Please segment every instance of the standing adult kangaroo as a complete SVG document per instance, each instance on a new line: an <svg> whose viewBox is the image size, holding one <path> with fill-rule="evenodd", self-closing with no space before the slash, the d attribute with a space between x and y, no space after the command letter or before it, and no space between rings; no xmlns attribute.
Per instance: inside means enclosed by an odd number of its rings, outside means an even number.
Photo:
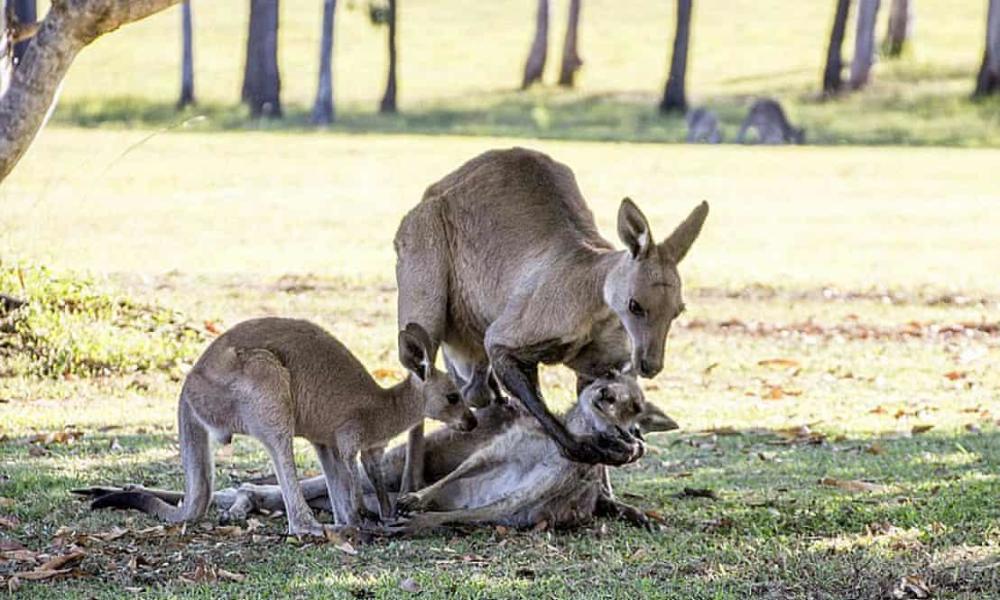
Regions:
<svg viewBox="0 0 1000 600"><path fill-rule="evenodd" d="M570 169L544 154L520 148L485 152L427 189L421 202L404 217L396 235L399 323L418 322L430 335L433 355L441 345L452 370L468 380L463 396L479 396L489 385L488 365L506 389L520 400L569 459L585 463L621 464L629 460L629 446L621 439L606 435L575 438L547 408L539 392L538 363L563 363L578 373L578 388L631 362L639 376L651 378L663 368L665 340L673 320L684 310L677 266L698 236L709 209L703 201L662 243L656 243L645 216L629 198L622 201L618 215L618 234L627 249L619 252L600 234ZM422 433L419 425L411 434L411 446L418 449ZM418 487L422 481L418 471L403 483Z"/></svg>

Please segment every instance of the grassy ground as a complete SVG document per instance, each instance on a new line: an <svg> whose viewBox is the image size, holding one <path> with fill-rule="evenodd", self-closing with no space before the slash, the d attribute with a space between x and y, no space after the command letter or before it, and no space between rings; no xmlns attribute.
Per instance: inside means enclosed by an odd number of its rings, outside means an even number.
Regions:
<svg viewBox="0 0 1000 600"><path fill-rule="evenodd" d="M682 423L682 433L654 437L648 457L613 474L619 493L663 518L661 532L646 533L608 522L571 532L479 530L373 543L353 557L333 547L283 540L281 518L237 530L204 522L182 530L124 513L94 514L66 493L76 486L128 481L180 486L174 415L179 378L212 332L250 316L273 314L313 318L341 337L370 368L398 374L394 348L395 298L390 241L396 222L429 182L481 149L510 144L510 140L246 133L182 134L48 129L0 193L0 291L31 299L31 315L1 317L19 324L0 341L0 537L4 544L3 578L75 549L86 553L64 576L45 582L22 581L19 594L41 597L114 597L133 590L147 596L393 597L416 585L429 597L552 597L888 598L904 579L943 598L980 598L1000 595L1000 422L1000 339L994 179L986 177L1000 156L993 150L870 148L751 149L666 147L556 142L533 143L572 165L604 231L612 232L616 205L624 194L637 199L661 237L701 198L713 204L709 225L683 266L689 310L670 337L665 373L643 385L649 397ZM219 450L217 481L226 482L267 472L266 456L252 440L239 439L232 450ZM561 409L570 401L570 379L561 368L542 374L548 399ZM718 500L684 497L684 488L711 489ZM317 468L305 445L297 448L306 471Z"/></svg>
<svg viewBox="0 0 1000 600"><path fill-rule="evenodd" d="M533 27L534 1L499 3L432 0L400 5L400 117L386 118L374 115L384 82L385 32L369 24L366 1L340 3L336 34L335 89L341 112L337 131L486 135L601 140L680 141L685 133L682 118L660 118L654 110L665 79L674 16L672 3L644 0L622 4L611 0L589 0L584 8L579 42L585 63L575 92L548 87L525 94L516 91ZM824 103L816 98L835 2L740 1L700 3L695 9L688 85L692 103L717 109L732 140L752 96L772 95L786 103L793 119L806 127L810 144L922 144L976 146L1000 146L1000 111L995 100L975 104L968 99L984 48L985 3L928 1L917 7L914 43L903 58L877 64L869 90ZM287 119L279 124L253 124L238 106L248 5L232 6L207 2L194 2L197 110L178 115L173 108L179 89L179 9L171 10L100 40L82 53L67 79L55 121L62 124L173 127L195 116L205 117L187 125L192 129L305 128L315 89L320 23L320 4L295 0L281 3L280 62ZM567 1L552 1L552 24L547 82L554 82L558 70ZM884 8L877 30L881 39L889 10ZM849 36L844 47L848 60L854 44Z"/></svg>

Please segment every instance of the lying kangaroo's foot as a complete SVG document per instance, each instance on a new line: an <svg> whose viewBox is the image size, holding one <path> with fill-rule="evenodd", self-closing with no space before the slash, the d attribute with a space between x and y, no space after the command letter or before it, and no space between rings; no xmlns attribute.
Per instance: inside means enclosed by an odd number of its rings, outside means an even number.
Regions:
<svg viewBox="0 0 1000 600"><path fill-rule="evenodd" d="M425 498L418 492L401 494L396 501L395 511L397 515L405 515L425 510L427 506Z"/></svg>

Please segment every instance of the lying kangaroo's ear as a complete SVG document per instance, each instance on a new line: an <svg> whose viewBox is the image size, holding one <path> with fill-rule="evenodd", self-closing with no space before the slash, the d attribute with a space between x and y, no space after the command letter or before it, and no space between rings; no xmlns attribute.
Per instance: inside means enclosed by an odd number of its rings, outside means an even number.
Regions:
<svg viewBox="0 0 1000 600"><path fill-rule="evenodd" d="M700 233L709 211L709 204L703 200L671 234L663 243L662 247L666 254L675 264L681 262Z"/></svg>
<svg viewBox="0 0 1000 600"><path fill-rule="evenodd" d="M671 418L650 402L646 401L644 404L642 412L639 417L637 423L641 431L645 434L656 432L661 432L679 429L679 425Z"/></svg>
<svg viewBox="0 0 1000 600"><path fill-rule="evenodd" d="M653 246L652 237L647 219L642 212L629 198L624 198L621 203L618 214L618 233L621 241L626 245L633 259L641 259L646 257Z"/></svg>
<svg viewBox="0 0 1000 600"><path fill-rule="evenodd" d="M426 380L430 369L430 357L429 353L430 341L428 334L422 327L414 323L410 323L399 333L398 342L400 363L422 380Z"/></svg>

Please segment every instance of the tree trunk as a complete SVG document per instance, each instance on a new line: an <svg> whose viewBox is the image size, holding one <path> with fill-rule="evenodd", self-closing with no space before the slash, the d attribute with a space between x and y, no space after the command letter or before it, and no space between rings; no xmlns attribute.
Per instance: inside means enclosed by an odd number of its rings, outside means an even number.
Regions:
<svg viewBox="0 0 1000 600"><path fill-rule="evenodd" d="M677 0L677 21L672 53L670 70L663 97L659 107L660 113L679 112L683 113L687 108L686 92L685 87L687 59L690 35L690 28L692 13L692 0Z"/></svg>
<svg viewBox="0 0 1000 600"><path fill-rule="evenodd" d="M852 59L849 85L856 90L865 87L869 81L870 71L875 59L875 27L881 0L859 0L854 55Z"/></svg>
<svg viewBox="0 0 1000 600"><path fill-rule="evenodd" d="M884 46L886 56L894 58L902 55L912 31L913 23L913 0L892 0L891 3L886 38Z"/></svg>
<svg viewBox="0 0 1000 600"><path fill-rule="evenodd" d="M61 1L53 3L34 39L25 52L24 59L11 77L10 84L0 97L0 181L6 178L29 147L43 122L61 81L77 53L99 36L176 4L180 0L76 0L72 2Z"/></svg>
<svg viewBox="0 0 1000 600"><path fill-rule="evenodd" d="M525 65L521 89L528 89L533 83L541 81L547 57L549 12L549 0L538 0L536 16L536 26L534 38Z"/></svg>
<svg viewBox="0 0 1000 600"><path fill-rule="evenodd" d="M193 33L191 0L184 0L182 6L182 57L181 90L177 108L182 108L195 103L194 86L193 45Z"/></svg>
<svg viewBox="0 0 1000 600"><path fill-rule="evenodd" d="M397 113L397 47L396 43L397 29L397 15L398 5L397 0L389 0L388 5L388 47L389 59L387 81L385 91L382 99L380 103L380 113Z"/></svg>
<svg viewBox="0 0 1000 600"><path fill-rule="evenodd" d="M250 108L252 117L279 117L283 114L280 102L280 75L277 60L277 49L279 6L278 0L250 0L250 14L244 79L241 96Z"/></svg>
<svg viewBox="0 0 1000 600"><path fill-rule="evenodd" d="M990 0L989 4L987 20L986 42L982 64L978 75L974 96L980 97L992 94L1000 94L1000 0Z"/></svg>
<svg viewBox="0 0 1000 600"><path fill-rule="evenodd" d="M14 10L14 14L20 23L30 23L37 20L37 13L36 0L14 0L12 3ZM15 44L14 49L14 56L15 62L19 62L23 56L29 40L25 40Z"/></svg>
<svg viewBox="0 0 1000 600"><path fill-rule="evenodd" d="M842 75L843 68L842 51L851 0L837 0L834 19L823 77L823 93L828 96L838 93L841 89L843 84Z"/></svg>
<svg viewBox="0 0 1000 600"><path fill-rule="evenodd" d="M333 53L336 0L324 0L320 52L320 62L317 92L312 112L312 122L318 125L331 124L335 118L335 110L333 92L332 57Z"/></svg>
<svg viewBox="0 0 1000 600"><path fill-rule="evenodd" d="M581 0L570 0L569 12L563 49L562 62L558 84L565 87L573 87L576 72L583 64L578 52L578 28L581 6Z"/></svg>

